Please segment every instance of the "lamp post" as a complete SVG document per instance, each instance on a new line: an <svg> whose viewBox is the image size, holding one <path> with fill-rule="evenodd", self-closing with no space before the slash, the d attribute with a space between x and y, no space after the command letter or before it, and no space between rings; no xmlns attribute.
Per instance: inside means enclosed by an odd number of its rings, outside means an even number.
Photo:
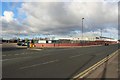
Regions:
<svg viewBox="0 0 120 80"><path fill-rule="evenodd" d="M84 18L82 18L82 47L83 45L83 22Z"/></svg>
<svg viewBox="0 0 120 80"><path fill-rule="evenodd" d="M102 27L101 29L101 38L102 36Z"/></svg>
<svg viewBox="0 0 120 80"><path fill-rule="evenodd" d="M83 22L84 18L82 18L82 41L83 39Z"/></svg>

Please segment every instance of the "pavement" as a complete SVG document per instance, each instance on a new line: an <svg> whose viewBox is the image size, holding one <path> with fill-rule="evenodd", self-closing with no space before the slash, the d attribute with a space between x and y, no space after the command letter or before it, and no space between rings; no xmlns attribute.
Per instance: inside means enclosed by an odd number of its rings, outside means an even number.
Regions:
<svg viewBox="0 0 120 80"><path fill-rule="evenodd" d="M89 75L88 74L87 78L118 78L118 52L117 54L103 64L94 71Z"/></svg>
<svg viewBox="0 0 120 80"><path fill-rule="evenodd" d="M105 58L107 59L103 61L102 60L96 63L95 65L100 62L101 64L100 65L101 66L99 66L95 68L95 67L94 65L82 72L78 75L76 75L80 77L76 78L76 80L79 80L84 78L85 79L92 79L90 78L95 79L99 79L97 78L102 79L106 79L110 78L114 79L118 79L120 75L119 72L119 64L120 64L118 60L119 58L118 59L119 54L119 50L118 50ZM84 75L79 75L82 73ZM102 61L104 63L101 63Z"/></svg>
<svg viewBox="0 0 120 80"><path fill-rule="evenodd" d="M53 49L55 48L49 49L36 50L22 49L14 48L6 49L8 48L3 49L2 56L2 76L4 78L61 78L65 79L67 78L71 78L77 74L85 70L96 63L97 62L101 60L106 57L106 56L111 54L117 50L118 50L118 45L112 45L108 46L95 46L89 47L71 48L65 48Z"/></svg>

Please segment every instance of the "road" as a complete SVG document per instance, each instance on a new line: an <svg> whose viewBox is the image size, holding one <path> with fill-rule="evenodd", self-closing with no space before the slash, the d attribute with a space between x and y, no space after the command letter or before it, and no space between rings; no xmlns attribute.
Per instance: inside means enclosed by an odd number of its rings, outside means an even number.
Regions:
<svg viewBox="0 0 120 80"><path fill-rule="evenodd" d="M88 68L108 55L112 53L118 49L118 45L111 45L107 46L86 47L76 48L59 48L55 49L51 48L52 49L35 50L23 49L25 48L19 49L14 48L12 49L3 49L2 58L2 72L3 70L2 77L5 78L70 78L79 73L80 72L81 72Z"/></svg>

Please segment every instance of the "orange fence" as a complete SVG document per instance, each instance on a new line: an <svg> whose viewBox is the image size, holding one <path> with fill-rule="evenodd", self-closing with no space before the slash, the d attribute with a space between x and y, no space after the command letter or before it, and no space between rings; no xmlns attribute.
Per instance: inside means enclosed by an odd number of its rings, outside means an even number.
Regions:
<svg viewBox="0 0 120 80"><path fill-rule="evenodd" d="M36 42L35 47L43 47L41 48L46 47L71 47L74 46L72 47L79 46L83 46L96 45L103 45L107 42L109 44L116 44L116 42L106 41L91 41L93 42L89 42L79 43L37 43Z"/></svg>
<svg viewBox="0 0 120 80"><path fill-rule="evenodd" d="M37 47L70 47L74 46L72 47L77 46L82 46L95 45L95 43L83 43L85 44L77 43L54 43L56 44L52 43L38 43L34 45Z"/></svg>

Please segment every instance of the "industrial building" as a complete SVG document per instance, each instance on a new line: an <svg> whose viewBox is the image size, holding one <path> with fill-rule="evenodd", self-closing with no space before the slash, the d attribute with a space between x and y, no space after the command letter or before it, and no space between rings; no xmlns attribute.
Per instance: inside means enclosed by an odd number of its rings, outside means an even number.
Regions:
<svg viewBox="0 0 120 80"><path fill-rule="evenodd" d="M112 38L97 36L99 37L87 37L83 36L85 37L81 37L77 38L76 37L72 38L74 37L66 38L55 38L54 40L46 39L41 39L43 40L40 39L36 41L35 46L38 47L64 47L62 46L66 47L81 46L96 45L103 45L107 43L108 44L114 44L118 43L118 41Z"/></svg>

